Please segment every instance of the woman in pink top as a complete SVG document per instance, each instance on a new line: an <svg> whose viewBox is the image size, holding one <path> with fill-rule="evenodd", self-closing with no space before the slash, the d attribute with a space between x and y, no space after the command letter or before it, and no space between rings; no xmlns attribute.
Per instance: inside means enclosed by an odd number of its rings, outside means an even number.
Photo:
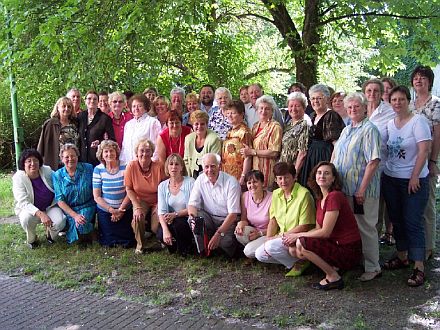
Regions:
<svg viewBox="0 0 440 330"><path fill-rule="evenodd" d="M243 245L245 245L244 252L248 258L255 258L255 252L257 248L265 242L268 223L269 223L269 210L271 205L272 193L264 189L264 176L262 172L257 170L252 170L245 175L245 180L248 191L244 192L241 199L241 220L237 225L235 231L235 235L238 241Z"/></svg>

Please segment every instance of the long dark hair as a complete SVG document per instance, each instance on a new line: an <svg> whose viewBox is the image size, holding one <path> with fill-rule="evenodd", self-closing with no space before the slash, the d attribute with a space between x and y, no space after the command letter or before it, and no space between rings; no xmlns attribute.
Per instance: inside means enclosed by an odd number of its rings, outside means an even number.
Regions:
<svg viewBox="0 0 440 330"><path fill-rule="evenodd" d="M320 201L323 197L322 193L320 188L316 182L316 174L319 167L324 166L329 166L335 179L329 189L329 192L335 190L339 191L342 189L342 185L340 177L333 163L326 161L321 161L314 167L310 173L308 180L308 185L313 192L314 196Z"/></svg>

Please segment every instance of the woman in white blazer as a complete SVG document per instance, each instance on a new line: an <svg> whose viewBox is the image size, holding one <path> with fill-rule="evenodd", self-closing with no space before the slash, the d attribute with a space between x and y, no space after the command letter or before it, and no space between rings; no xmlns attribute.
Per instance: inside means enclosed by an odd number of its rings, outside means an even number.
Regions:
<svg viewBox="0 0 440 330"><path fill-rule="evenodd" d="M13 193L16 204L15 208L15 212L18 216L21 224L27 235L27 246L32 249L36 248L39 244L36 234L36 228L37 224L42 223L46 228L46 237L48 242L52 244L60 231L65 227L65 217L62 211L54 201L54 194L52 182L52 169L48 166L43 165L43 160L41 154L34 149L26 149L21 155L18 166L19 170L13 175Z"/></svg>

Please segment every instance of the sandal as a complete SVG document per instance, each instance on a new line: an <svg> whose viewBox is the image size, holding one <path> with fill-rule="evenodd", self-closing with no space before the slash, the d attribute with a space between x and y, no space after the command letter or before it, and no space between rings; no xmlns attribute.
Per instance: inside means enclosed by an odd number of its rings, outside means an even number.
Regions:
<svg viewBox="0 0 440 330"><path fill-rule="evenodd" d="M413 271L412 275L409 278L407 284L411 287L417 287L423 285L425 280L425 274L417 268L416 267Z"/></svg>
<svg viewBox="0 0 440 330"><path fill-rule="evenodd" d="M409 267L409 263L408 259L406 259L402 260L396 256L395 258L390 259L383 264L383 268L389 270L393 270L405 268Z"/></svg>

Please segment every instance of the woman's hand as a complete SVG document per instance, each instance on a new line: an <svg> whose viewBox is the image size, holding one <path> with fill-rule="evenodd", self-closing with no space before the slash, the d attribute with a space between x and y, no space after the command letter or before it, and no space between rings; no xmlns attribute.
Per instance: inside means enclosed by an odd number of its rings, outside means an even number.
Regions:
<svg viewBox="0 0 440 330"><path fill-rule="evenodd" d="M163 228L163 240L166 245L172 245L173 238L171 233L170 230L166 227L167 228Z"/></svg>
<svg viewBox="0 0 440 330"><path fill-rule="evenodd" d="M250 231L249 236L249 240L252 241L260 237L261 237L260 232L256 229L254 229Z"/></svg>
<svg viewBox="0 0 440 330"><path fill-rule="evenodd" d="M415 193L420 189L420 182L418 177L416 178L411 177L409 181L408 188L408 194Z"/></svg>
<svg viewBox="0 0 440 330"><path fill-rule="evenodd" d="M112 222L116 222L120 220L123 217L124 213L125 212L120 209L115 209L111 207L109 208L109 212L111 215L111 220Z"/></svg>
<svg viewBox="0 0 440 330"><path fill-rule="evenodd" d="M44 212L43 211L39 211L38 217L39 217L44 226L49 227L51 227L53 223L49 216Z"/></svg>
<svg viewBox="0 0 440 330"><path fill-rule="evenodd" d="M255 154L255 150L250 148L248 145L244 144L243 143L244 147L245 148L240 149L240 153L244 156L246 157L251 156L253 156Z"/></svg>
<svg viewBox="0 0 440 330"><path fill-rule="evenodd" d="M284 234L282 237L282 239L283 245L287 246L291 246L292 244L296 243L297 238L299 237L297 233L293 233L289 234Z"/></svg>
<svg viewBox="0 0 440 330"><path fill-rule="evenodd" d="M80 227L79 226L84 224L86 223L86 219L83 215L76 213L75 214L73 217L74 220L76 224L76 227Z"/></svg>
<svg viewBox="0 0 440 330"><path fill-rule="evenodd" d="M176 214L174 213L167 213L163 215L165 222L169 225L170 223L171 225L173 221L176 217Z"/></svg>
<svg viewBox="0 0 440 330"><path fill-rule="evenodd" d="M242 236L243 234L244 229L246 224L245 223L244 221L239 221L236 226L235 230L235 234L238 234L236 235Z"/></svg>
<svg viewBox="0 0 440 330"><path fill-rule="evenodd" d="M146 216L144 211L143 208L139 207L135 208L135 209L133 213L133 221L136 222L142 221L145 219L145 215Z"/></svg>
<svg viewBox="0 0 440 330"><path fill-rule="evenodd" d="M365 200L365 196L364 192L358 191L356 191L354 195L358 204L364 204Z"/></svg>
<svg viewBox="0 0 440 330"><path fill-rule="evenodd" d="M99 140L96 140L91 143L91 148L97 148L99 146L100 142Z"/></svg>

